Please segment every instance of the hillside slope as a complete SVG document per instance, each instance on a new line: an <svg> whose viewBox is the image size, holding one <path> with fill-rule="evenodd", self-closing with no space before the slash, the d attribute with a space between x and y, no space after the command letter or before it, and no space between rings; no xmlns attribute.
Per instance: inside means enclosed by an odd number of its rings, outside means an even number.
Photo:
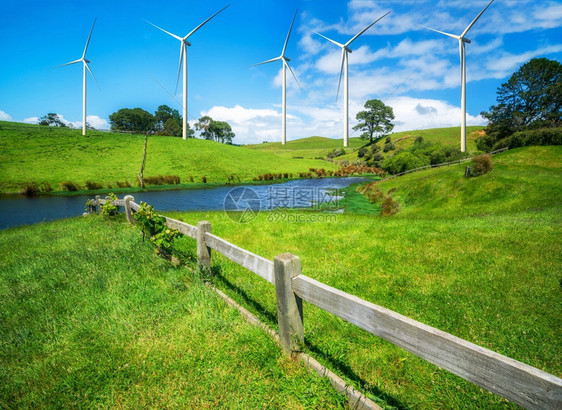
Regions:
<svg viewBox="0 0 562 410"><path fill-rule="evenodd" d="M70 180L82 186L89 179L105 185L127 180L135 185L143 155L144 135L121 134L92 131L84 138L78 130L0 122L0 192L18 191L25 182L48 182L57 191L61 182ZM338 166L322 160L281 158L270 153L198 139L183 140L165 136L149 136L145 176L168 175L179 175L182 183L189 183L191 178L200 183L204 175L208 182L225 183L231 173L243 181L249 181L258 175L268 173L290 173L307 172L311 167L335 170Z"/></svg>

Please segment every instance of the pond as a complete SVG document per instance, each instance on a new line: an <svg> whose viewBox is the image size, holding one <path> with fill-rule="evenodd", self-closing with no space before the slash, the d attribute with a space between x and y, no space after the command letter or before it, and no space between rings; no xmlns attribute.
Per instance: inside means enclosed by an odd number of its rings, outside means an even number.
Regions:
<svg viewBox="0 0 562 410"><path fill-rule="evenodd" d="M203 189L143 192L132 193L136 203L142 201L152 205L155 209L160 211L231 210L243 211L247 209L258 210L269 210L277 208L308 208L318 203L335 202L339 199L337 190L344 188L351 184L370 180L364 177L348 177L346 178L335 178L295 180L277 184L244 186L223 186ZM0 229L16 226L48 221L81 215L84 211L85 202L93 195L82 195L69 197L60 196L22 197L5 197L0 199ZM122 198L123 194L118 195Z"/></svg>

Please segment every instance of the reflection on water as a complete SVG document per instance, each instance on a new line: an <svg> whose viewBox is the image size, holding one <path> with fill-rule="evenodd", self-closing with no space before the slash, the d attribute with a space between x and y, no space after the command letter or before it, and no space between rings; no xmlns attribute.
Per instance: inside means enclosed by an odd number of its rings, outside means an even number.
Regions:
<svg viewBox="0 0 562 410"><path fill-rule="evenodd" d="M281 207L289 207L306 208L318 203L333 201L339 198L337 190L346 187L351 184L368 180L363 177L352 177L348 178L333 178L296 180L278 184L249 186L246 194L242 197L228 194L237 189L239 193L241 187L218 187L206 189L146 192L133 193L136 202L144 201L153 206L157 210L167 211L174 210L182 211L203 210L223 210L226 204L227 209L235 209L241 204L240 200L245 201L243 205L254 209L273 209ZM0 229L18 225L31 224L81 215L84 211L84 205L91 195L64 197L53 196L32 198L20 197L10 197L0 199ZM253 200L248 196L250 193ZM255 198L256 194L260 201Z"/></svg>

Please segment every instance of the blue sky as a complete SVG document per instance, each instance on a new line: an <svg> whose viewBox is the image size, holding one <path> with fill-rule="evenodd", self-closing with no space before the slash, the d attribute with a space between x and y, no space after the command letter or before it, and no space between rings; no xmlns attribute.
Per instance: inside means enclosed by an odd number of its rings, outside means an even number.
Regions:
<svg viewBox="0 0 562 410"><path fill-rule="evenodd" d="M425 25L459 35L489 0L405 0L383 1L357 0L346 1L300 0L273 1L257 0L231 0L231 5L191 37L192 46L188 50L188 106L190 123L203 115L230 122L236 134L235 143L255 143L281 140L281 62L251 68L247 66L279 56L294 12L298 12L286 54L302 88L288 76L288 140L316 135L341 139L343 125L342 96L336 101L341 50L313 33L311 29L343 43L387 11L392 12L355 41L349 58L350 98L350 127L355 124L355 115L367 99L378 98L394 108L396 131L460 125L460 81L458 41L419 27ZM178 67L179 42L146 23L143 18L182 37L229 1L48 1L4 0L0 5L0 43L3 57L0 66L0 119L31 122L50 112L56 112L75 126L82 126L82 69L79 64L57 68L52 67L80 58L93 21L97 18L87 55L100 87L88 76L88 121L98 128L107 128L109 115L119 109L139 107L152 112L163 103L181 111L181 89L173 99ZM485 124L479 113L495 103L496 89L521 65L534 57L545 57L560 61L562 56L562 1L496 0L470 31L471 44L467 44L467 124Z"/></svg>

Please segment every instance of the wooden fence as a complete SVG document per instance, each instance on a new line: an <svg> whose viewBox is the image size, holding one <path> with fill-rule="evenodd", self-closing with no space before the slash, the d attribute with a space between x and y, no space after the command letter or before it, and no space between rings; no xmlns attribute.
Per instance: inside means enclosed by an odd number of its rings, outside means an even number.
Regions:
<svg viewBox="0 0 562 410"><path fill-rule="evenodd" d="M201 269L211 269L211 250L216 251L258 275L276 287L280 345L286 354L293 356L300 352L304 344L303 300L331 313L424 359L510 401L530 409L562 409L562 379L535 368L394 312L322 283L302 274L299 256L287 253L278 256L272 261L241 248L213 234L210 222L200 221L197 227L171 218L165 218L167 226L197 240L197 260ZM133 215L140 207L129 194L124 199L112 202L118 206L124 206L127 219L130 223L136 223ZM99 208L109 197L104 200L97 196L95 201Z"/></svg>

